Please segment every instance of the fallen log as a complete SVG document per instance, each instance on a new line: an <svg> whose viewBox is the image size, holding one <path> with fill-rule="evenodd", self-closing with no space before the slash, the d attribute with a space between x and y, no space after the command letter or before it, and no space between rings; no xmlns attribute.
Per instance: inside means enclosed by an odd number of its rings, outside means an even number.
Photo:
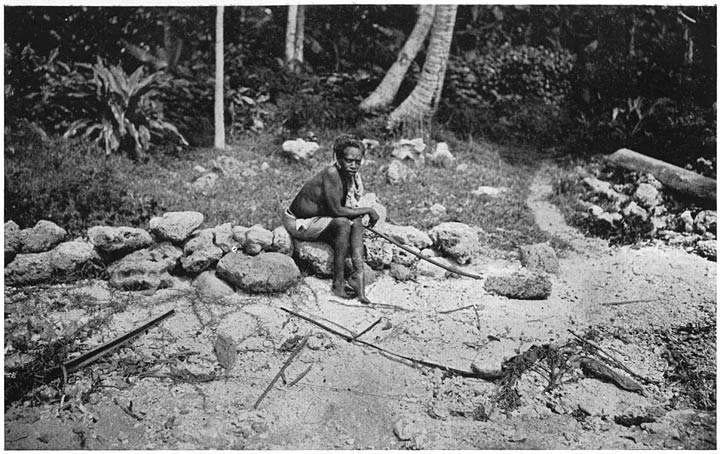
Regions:
<svg viewBox="0 0 720 454"><path fill-rule="evenodd" d="M606 157L608 163L628 170L649 173L662 183L674 190L693 197L710 201L716 201L717 181L682 168L628 149L622 148Z"/></svg>

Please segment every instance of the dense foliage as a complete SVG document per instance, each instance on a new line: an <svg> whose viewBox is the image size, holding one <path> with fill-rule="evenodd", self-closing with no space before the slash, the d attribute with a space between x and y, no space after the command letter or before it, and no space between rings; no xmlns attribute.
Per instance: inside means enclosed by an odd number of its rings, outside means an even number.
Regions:
<svg viewBox="0 0 720 454"><path fill-rule="evenodd" d="M624 145L681 165L713 158L715 149L716 11L715 7L641 6L587 6L460 5L439 120L461 134L560 148L576 153L590 151L609 152ZM6 124L25 118L52 134L63 134L73 121L90 118L88 125L114 123L100 149L126 149L132 153L152 151L147 142L150 118L177 139L171 125L193 145L206 144L212 118L214 43L214 7L6 7L5 82ZM375 87L396 56L415 21L415 8L404 5L328 5L307 7L305 25L305 62L299 75L284 71L282 56L287 7L227 7L225 23L226 121L231 134L265 130L288 136L312 128L353 128L366 123L356 105ZM99 77L90 75L88 65L97 65L98 57L106 69L121 68L126 79L142 67L143 78L152 77L153 96L146 96L139 111L129 114L136 133L108 112L115 103L107 97L77 96L97 89ZM409 91L425 57L421 51L398 95L398 103ZM160 145L162 136L152 135Z"/></svg>

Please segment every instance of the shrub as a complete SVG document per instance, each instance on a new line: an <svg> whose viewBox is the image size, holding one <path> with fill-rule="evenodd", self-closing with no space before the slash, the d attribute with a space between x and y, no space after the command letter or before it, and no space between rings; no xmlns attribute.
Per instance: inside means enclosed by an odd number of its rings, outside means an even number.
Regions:
<svg viewBox="0 0 720 454"><path fill-rule="evenodd" d="M276 100L277 110L276 124L290 131L297 131L304 128L317 128L340 129L351 128L359 122L362 116L358 106L364 95L372 89L372 76L362 71L353 74L337 73L321 76L299 76L287 75L290 83L278 91Z"/></svg>
<svg viewBox="0 0 720 454"><path fill-rule="evenodd" d="M529 99L536 99L546 104L559 105L563 102L571 87L569 78L574 62L574 57L566 50L553 50L525 45L513 47L507 44L482 52L470 52L462 57L451 57L448 64L448 84L446 94L455 101L475 106L482 106L500 101L511 101L518 104Z"/></svg>
<svg viewBox="0 0 720 454"><path fill-rule="evenodd" d="M575 60L568 51L554 51L540 47L522 46L513 47L507 44L483 52L470 52L461 57L451 56L448 67L448 81L445 89L440 118L449 127L459 133L471 135L479 134L488 138L501 141L511 139L541 145L557 145L563 138L568 120L564 109L570 89L570 74Z"/></svg>
<svg viewBox="0 0 720 454"><path fill-rule="evenodd" d="M130 75L126 74L120 66L106 65L99 57L94 65L65 63L60 58L56 48L46 57L38 56L31 48L26 47L11 66L5 88L9 109L10 123L25 118L52 133L64 132L66 137L80 134L95 141L107 154L117 151L129 151L141 156L147 152L152 142L157 143L171 134L187 145L184 138L173 124L164 118L163 105L158 99L159 88L169 84L170 76L162 72L156 72L144 77L144 68L140 67Z"/></svg>
<svg viewBox="0 0 720 454"><path fill-rule="evenodd" d="M89 90L68 94L86 101L83 107L89 111L88 117L76 120L67 130L63 137L70 137L82 132L84 137L93 139L97 145L101 145L107 155L119 150L133 150L138 157L144 155L150 146L152 136L161 138L169 133L179 138L182 144L189 145L175 126L164 119L162 105L154 97L159 93L153 89L158 78L166 77L161 71L143 77L144 68L141 66L128 76L120 66L106 66L98 56L97 63L91 67L93 75L86 87Z"/></svg>
<svg viewBox="0 0 720 454"><path fill-rule="evenodd" d="M5 180L4 220L13 220L24 228L33 226L40 219L51 220L67 230L70 235L83 235L88 227L99 224L143 226L151 216L162 210L152 198L135 196L119 176L117 168L130 165L127 159L121 156L98 157L87 143L77 140L47 139L19 130L6 135L6 150L4 174Z"/></svg>

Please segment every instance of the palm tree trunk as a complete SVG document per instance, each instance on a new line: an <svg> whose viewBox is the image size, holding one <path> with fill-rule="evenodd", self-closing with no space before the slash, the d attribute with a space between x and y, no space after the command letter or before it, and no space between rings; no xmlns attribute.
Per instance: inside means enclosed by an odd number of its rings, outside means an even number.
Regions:
<svg viewBox="0 0 720 454"><path fill-rule="evenodd" d="M427 55L419 81L411 93L389 116L388 125L394 127L406 123L426 123L432 116L433 110L439 101L440 96L451 45L457 9L457 5L439 5L433 22Z"/></svg>
<svg viewBox="0 0 720 454"><path fill-rule="evenodd" d="M384 108L390 105L395 97L408 69L421 47L432 25L435 15L436 5L422 5L419 9L418 14L418 18L412 31L400 52L397 59L390 68L377 88L366 98L361 103L359 107L363 111L367 112Z"/></svg>
<svg viewBox="0 0 720 454"><path fill-rule="evenodd" d="M285 43L285 61L288 67L291 71L295 71L295 66L296 54L295 56L297 34L298 16L298 5L291 4L288 8L288 12L286 32Z"/></svg>
<svg viewBox="0 0 720 454"><path fill-rule="evenodd" d="M303 5L298 5L297 10L297 16L296 33L294 47L294 57L297 64L302 65L304 58L304 32L305 10L306 7Z"/></svg>
<svg viewBox="0 0 720 454"><path fill-rule="evenodd" d="M216 70L215 73L215 89L214 116L215 126L214 147L220 149L225 149L224 111L224 50L223 33L224 29L223 24L224 6L217 6L216 21L216 32L215 61Z"/></svg>

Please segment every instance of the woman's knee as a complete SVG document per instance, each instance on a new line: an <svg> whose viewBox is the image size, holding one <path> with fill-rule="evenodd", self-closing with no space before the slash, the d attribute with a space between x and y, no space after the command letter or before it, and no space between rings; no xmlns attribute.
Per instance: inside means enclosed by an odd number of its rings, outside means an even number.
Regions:
<svg viewBox="0 0 720 454"><path fill-rule="evenodd" d="M331 223L335 231L339 233L349 233L352 227L352 222L350 219L343 217L337 217L332 220Z"/></svg>

